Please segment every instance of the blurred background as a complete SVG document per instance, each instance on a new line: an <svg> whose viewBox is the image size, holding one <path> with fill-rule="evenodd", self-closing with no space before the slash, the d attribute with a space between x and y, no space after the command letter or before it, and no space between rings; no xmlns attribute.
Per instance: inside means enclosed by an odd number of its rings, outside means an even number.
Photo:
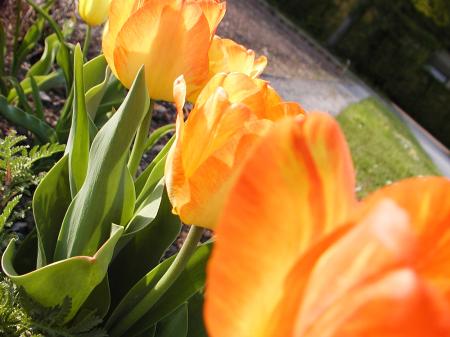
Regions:
<svg viewBox="0 0 450 337"><path fill-rule="evenodd" d="M272 0L268 1L276 7L336 55L367 82L384 93L445 145L450 147L450 0Z"/></svg>

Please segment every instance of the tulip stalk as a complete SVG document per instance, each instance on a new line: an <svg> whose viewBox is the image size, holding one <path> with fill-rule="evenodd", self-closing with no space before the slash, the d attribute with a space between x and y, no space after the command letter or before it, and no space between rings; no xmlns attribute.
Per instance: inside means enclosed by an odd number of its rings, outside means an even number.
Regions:
<svg viewBox="0 0 450 337"><path fill-rule="evenodd" d="M128 163L128 167L133 178L134 178L136 174L143 154L146 148L147 139L149 129L151 122L153 112L154 102L153 99L150 103L149 109L137 132L136 138L133 146L130 158Z"/></svg>
<svg viewBox="0 0 450 337"><path fill-rule="evenodd" d="M88 55L88 52L92 37L92 29L90 25L87 25L85 37L83 47L83 56L84 60L86 60Z"/></svg>
<svg viewBox="0 0 450 337"><path fill-rule="evenodd" d="M172 285L178 278L185 268L191 257L195 252L203 233L203 227L192 226L184 243L179 252L176 256L173 262L161 278L150 292L121 320L116 325L110 332L110 337L117 337L124 336L127 330L131 327L150 310Z"/></svg>

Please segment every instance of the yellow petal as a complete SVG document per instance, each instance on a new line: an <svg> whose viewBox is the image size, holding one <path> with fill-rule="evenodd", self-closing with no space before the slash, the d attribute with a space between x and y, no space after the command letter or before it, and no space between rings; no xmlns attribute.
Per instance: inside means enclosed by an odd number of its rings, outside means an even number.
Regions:
<svg viewBox="0 0 450 337"><path fill-rule="evenodd" d="M218 73L223 72L227 73L234 72L240 72L254 78L258 77L264 70L267 64L267 58L264 56L257 58L253 50L248 50L243 46L229 39L223 39L217 36L215 36L209 51L209 59L210 77Z"/></svg>
<svg viewBox="0 0 450 337"><path fill-rule="evenodd" d="M110 0L80 0L78 6L78 10L80 15L83 20L91 26L95 26L103 24L107 20L108 16L108 11L110 3Z"/></svg>
<svg viewBox="0 0 450 337"><path fill-rule="evenodd" d="M216 230L217 240L208 268L205 317L210 337L256 337L265 336L278 303L283 296L283 284L291 269L305 250L341 224L345 220L356 203L354 196L354 175L348 147L336 122L326 114L310 114L303 120L286 119L278 123L257 146L242 169L242 173L233 189Z"/></svg>

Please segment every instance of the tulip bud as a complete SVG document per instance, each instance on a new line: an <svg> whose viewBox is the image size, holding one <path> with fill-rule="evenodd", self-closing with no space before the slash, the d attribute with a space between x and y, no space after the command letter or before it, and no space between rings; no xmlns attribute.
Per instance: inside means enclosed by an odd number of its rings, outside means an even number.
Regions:
<svg viewBox="0 0 450 337"><path fill-rule="evenodd" d="M110 0L79 0L78 10L80 15L83 20L91 26L95 26L103 24L107 20L108 16L108 11L110 3Z"/></svg>

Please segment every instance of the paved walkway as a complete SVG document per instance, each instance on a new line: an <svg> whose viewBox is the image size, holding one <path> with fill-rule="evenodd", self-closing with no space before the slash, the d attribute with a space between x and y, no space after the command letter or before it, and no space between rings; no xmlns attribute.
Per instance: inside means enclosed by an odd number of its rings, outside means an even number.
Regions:
<svg viewBox="0 0 450 337"><path fill-rule="evenodd" d="M389 107L393 113L398 115L406 124L443 174L450 177L450 154L448 150L417 124L402 111L393 105L390 101L386 101L349 71L346 66L341 64L331 55L307 36L304 32L295 27L277 13L262 0L227 0L228 12L218 32L221 36L229 37L253 49L259 54L266 55L270 60L264 76L282 95L285 99L299 102L308 110L321 110L336 115L349 105L371 96L375 96Z"/></svg>

